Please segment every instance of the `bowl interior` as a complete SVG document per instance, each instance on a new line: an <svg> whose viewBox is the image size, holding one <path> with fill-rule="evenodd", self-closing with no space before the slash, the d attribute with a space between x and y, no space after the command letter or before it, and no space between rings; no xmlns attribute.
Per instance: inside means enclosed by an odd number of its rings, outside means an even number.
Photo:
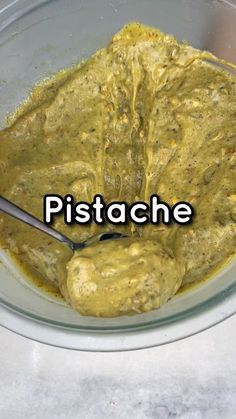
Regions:
<svg viewBox="0 0 236 419"><path fill-rule="evenodd" d="M33 85L38 81L51 75L61 68L68 67L86 57L107 43L113 34L129 21L137 21L157 27L166 32L173 34L180 40L185 39L195 47L209 50L222 58L236 62L236 45L233 41L236 36L236 7L228 1L206 0L158 0L95 0L58 0L54 1L38 0L4 1L0 7L0 91L1 95L0 112L0 126L3 126L4 117L26 98ZM80 316L62 302L44 294L28 282L6 253L1 250L0 279L0 302L3 307L18 316L32 319L45 325L54 326L63 329L99 333L116 333L156 328L175 323L181 328L181 322L190 317L195 318L204 311L206 321L192 328L193 333L210 325L234 312L232 297L236 295L235 264L231 263L211 280L190 292L178 295L160 310L134 316L111 319L98 319ZM220 317L208 316L211 306L221 307ZM6 320L3 324L17 331L12 317L11 326ZM159 344L158 335L155 344ZM180 332L182 338L185 332Z"/></svg>

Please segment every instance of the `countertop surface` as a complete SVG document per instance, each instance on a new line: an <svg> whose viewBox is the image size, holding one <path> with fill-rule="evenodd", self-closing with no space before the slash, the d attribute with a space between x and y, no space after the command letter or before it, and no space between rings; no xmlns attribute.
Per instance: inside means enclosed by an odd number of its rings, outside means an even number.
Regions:
<svg viewBox="0 0 236 419"><path fill-rule="evenodd" d="M0 419L7 419L58 419L62 418L77 419L163 419L167 418L196 419L236 418L236 315L209 330L184 340L157 348L121 353L90 353L71 351L47 346L24 338L0 327Z"/></svg>

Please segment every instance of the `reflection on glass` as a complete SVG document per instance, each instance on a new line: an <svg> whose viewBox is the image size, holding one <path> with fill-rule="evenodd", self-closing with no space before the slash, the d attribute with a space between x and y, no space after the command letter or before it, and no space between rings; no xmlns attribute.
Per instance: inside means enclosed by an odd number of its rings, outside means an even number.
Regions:
<svg viewBox="0 0 236 419"><path fill-rule="evenodd" d="M211 21L207 35L205 39L205 43L204 48L212 52L217 56L235 64L236 64L236 27L235 23L236 9L236 2L234 3L227 0L226 2L225 0L221 2L232 6L230 7L218 8L216 13L212 17Z"/></svg>

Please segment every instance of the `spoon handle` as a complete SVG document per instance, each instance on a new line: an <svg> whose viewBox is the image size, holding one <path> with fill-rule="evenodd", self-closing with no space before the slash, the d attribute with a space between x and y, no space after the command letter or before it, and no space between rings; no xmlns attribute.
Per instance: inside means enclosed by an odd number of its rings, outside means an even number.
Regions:
<svg viewBox="0 0 236 419"><path fill-rule="evenodd" d="M7 200L7 199L0 196L0 211L5 213L17 219L22 221L27 224L51 236L56 239L69 245L72 250L73 248L73 242L68 238L62 234L51 227L48 226L44 223L27 212L23 210L16 205Z"/></svg>

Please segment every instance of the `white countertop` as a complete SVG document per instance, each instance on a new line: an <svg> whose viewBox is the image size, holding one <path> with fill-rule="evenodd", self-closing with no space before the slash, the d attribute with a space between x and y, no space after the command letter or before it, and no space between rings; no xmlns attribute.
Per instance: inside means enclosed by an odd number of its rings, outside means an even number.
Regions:
<svg viewBox="0 0 236 419"><path fill-rule="evenodd" d="M118 353L87 353L58 349L28 340L0 327L0 419L7 419L62 419L160 419L172 418L191 419L236 419L236 315L209 330L187 339L164 346L146 350Z"/></svg>

